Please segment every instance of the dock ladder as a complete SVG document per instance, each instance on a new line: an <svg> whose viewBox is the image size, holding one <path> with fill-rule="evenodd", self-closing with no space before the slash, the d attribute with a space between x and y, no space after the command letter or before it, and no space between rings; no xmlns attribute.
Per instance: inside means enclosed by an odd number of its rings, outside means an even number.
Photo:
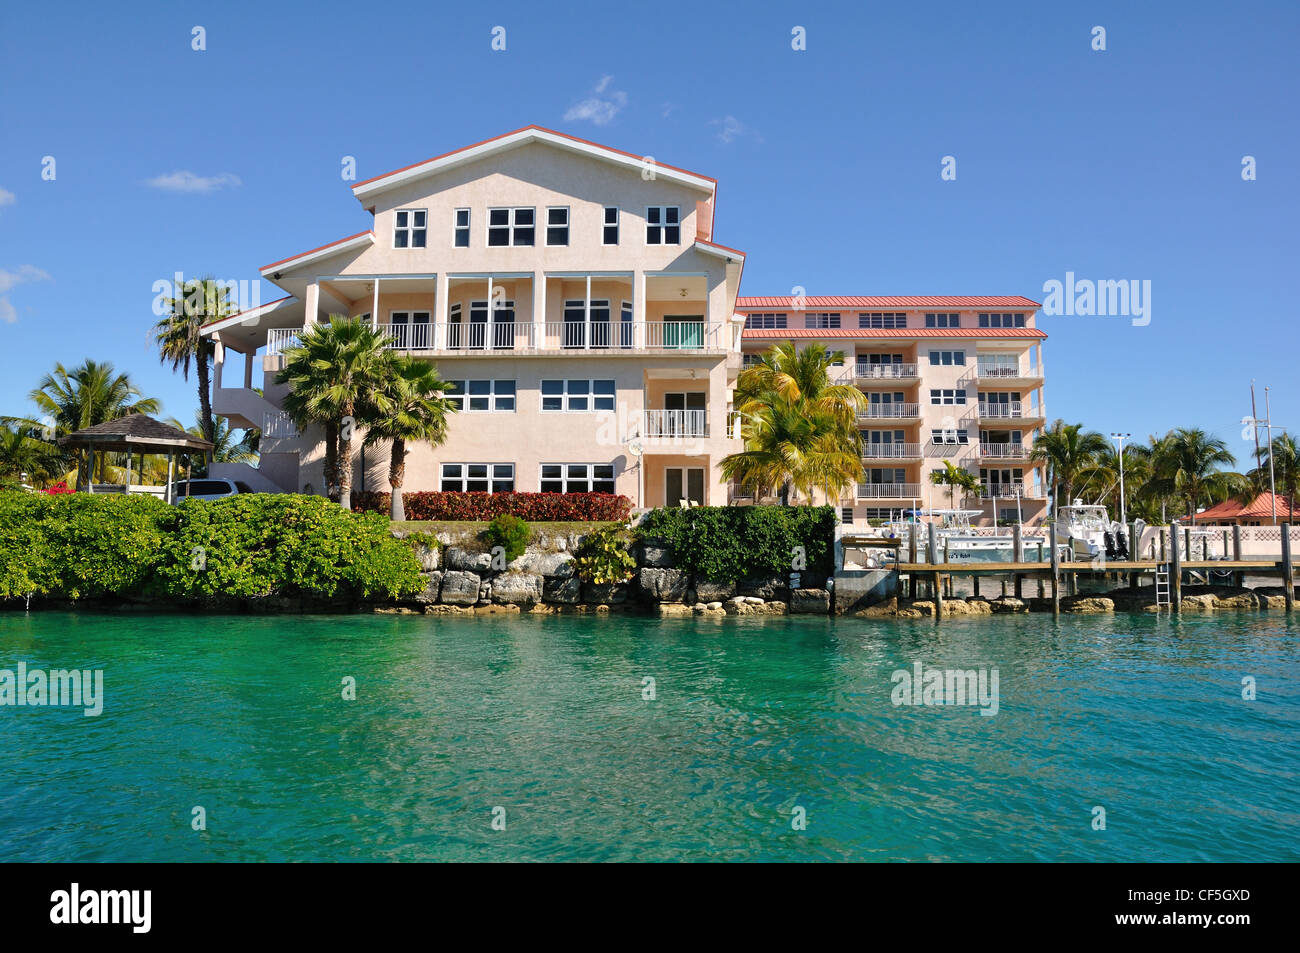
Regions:
<svg viewBox="0 0 1300 953"><path fill-rule="evenodd" d="M1155 576L1155 591L1157 607L1171 607L1170 584L1170 567L1168 563L1161 563L1157 565Z"/></svg>

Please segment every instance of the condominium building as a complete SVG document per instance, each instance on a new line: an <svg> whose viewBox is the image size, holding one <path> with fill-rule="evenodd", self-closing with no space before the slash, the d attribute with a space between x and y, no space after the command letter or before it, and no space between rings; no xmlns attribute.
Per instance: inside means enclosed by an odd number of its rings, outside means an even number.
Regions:
<svg viewBox="0 0 1300 953"><path fill-rule="evenodd" d="M746 255L713 241L717 181L703 175L533 125L351 186L350 190L373 220L371 229L265 265L260 273L286 296L204 327L216 347L212 408L235 426L262 430L259 466L216 464L213 470L264 490L324 492L324 439L318 426L300 433L282 409L287 387L276 382L286 351L305 329L338 314L362 319L381 331L391 348L434 361L456 407L442 446L410 445L405 490L610 492L628 495L637 506L747 502L722 476L721 459L744 448L733 422L735 382L744 364L776 340L821 340L847 355L842 374L867 392L870 402L860 421L868 449L866 482L841 503L847 517L861 519L935 496L923 488L931 464L946 457L981 475L990 516L1016 503L1000 490L1017 491L1026 521L1042 510L1041 476L1022 456L1042 418L1041 332L1033 327L1034 301L1015 298L737 298ZM387 448L381 444L354 455L353 488L387 491Z"/></svg>
<svg viewBox="0 0 1300 953"><path fill-rule="evenodd" d="M838 501L844 523L895 518L903 509L969 508L983 513L975 522L1040 522L1047 504L1043 467L1030 461L1032 440L1044 424L1042 343L1046 335L1034 325L1038 303L1019 296L802 296L737 298L736 311L745 316L742 344L742 364L754 363L774 342L791 341L801 347L815 341L844 356L834 375L837 381L861 388L867 399L857 418L864 444L864 480ZM979 490L970 493L931 482L946 460L978 477Z"/></svg>

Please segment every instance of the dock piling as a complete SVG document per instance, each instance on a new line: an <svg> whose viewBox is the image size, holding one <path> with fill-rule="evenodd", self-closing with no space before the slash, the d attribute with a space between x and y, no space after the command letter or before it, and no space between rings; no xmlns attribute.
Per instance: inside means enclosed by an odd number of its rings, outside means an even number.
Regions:
<svg viewBox="0 0 1300 953"><path fill-rule="evenodd" d="M1294 599L1295 581L1290 534L1291 525L1289 522L1281 525L1282 561L1282 576L1286 611L1291 612L1294 608Z"/></svg>
<svg viewBox="0 0 1300 953"><path fill-rule="evenodd" d="M1169 550L1171 558L1170 580L1171 584L1171 612L1179 615L1181 610L1182 590L1181 567L1182 561L1178 535L1178 526L1176 522L1170 526L1170 543Z"/></svg>
<svg viewBox="0 0 1300 953"><path fill-rule="evenodd" d="M1012 562L1018 564L1023 562L1022 525L1017 522L1013 527L1013 557ZM1018 570L1014 575L1014 595L1016 599L1022 599L1022 574Z"/></svg>
<svg viewBox="0 0 1300 953"><path fill-rule="evenodd" d="M1059 616L1060 610L1060 584L1059 547L1054 543L1054 529L1049 531L1051 567L1051 592L1053 616Z"/></svg>

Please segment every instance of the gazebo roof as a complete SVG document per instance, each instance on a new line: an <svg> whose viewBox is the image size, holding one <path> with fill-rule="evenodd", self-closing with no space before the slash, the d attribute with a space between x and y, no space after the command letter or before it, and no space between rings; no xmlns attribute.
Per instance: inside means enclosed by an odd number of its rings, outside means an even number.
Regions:
<svg viewBox="0 0 1300 953"><path fill-rule="evenodd" d="M195 437L187 432L142 414L131 414L126 416L91 426L60 438L58 442L63 445L88 446L92 444L107 449L115 445L123 447L169 450L209 451L214 446L211 442Z"/></svg>
<svg viewBox="0 0 1300 953"><path fill-rule="evenodd" d="M1294 519L1300 516L1300 512L1293 510L1286 496L1273 494L1267 491L1260 494L1247 504L1232 499L1226 500L1196 514L1197 521L1208 521L1218 519L1270 519L1275 512L1278 519Z"/></svg>

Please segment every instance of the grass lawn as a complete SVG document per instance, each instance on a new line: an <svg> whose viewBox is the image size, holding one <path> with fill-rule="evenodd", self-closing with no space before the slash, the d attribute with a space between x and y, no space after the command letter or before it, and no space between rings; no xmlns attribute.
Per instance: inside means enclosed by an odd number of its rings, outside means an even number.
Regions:
<svg viewBox="0 0 1300 953"><path fill-rule="evenodd" d="M390 524L392 529L408 532L421 532L430 533L447 532L458 533L467 531L476 534L487 528L489 521L398 521ZM542 533L550 534L565 533L587 533L605 526L612 525L612 521L580 521L558 522L532 522L528 524L534 540Z"/></svg>

